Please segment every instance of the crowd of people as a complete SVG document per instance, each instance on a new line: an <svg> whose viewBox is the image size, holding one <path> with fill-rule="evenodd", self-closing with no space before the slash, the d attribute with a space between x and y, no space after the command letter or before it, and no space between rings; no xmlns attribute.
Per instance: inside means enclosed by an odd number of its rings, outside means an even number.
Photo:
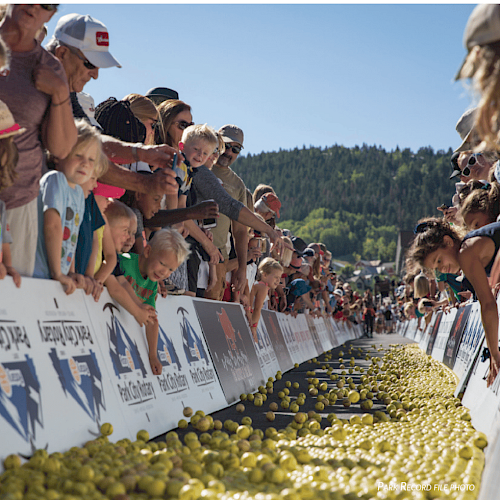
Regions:
<svg viewBox="0 0 500 500"><path fill-rule="evenodd" d="M459 179L450 207L446 203L437 209L443 211L443 217L428 217L420 220L414 230L415 238L407 254L405 286L402 305L407 318L416 315L424 318L427 326L433 309L460 306L478 299L481 309L482 320L490 357L490 368L487 380L488 386L493 382L500 368L500 354L498 346L498 329L499 323L496 296L500 279L500 178L500 102L498 98L500 91L500 6L483 4L474 9L465 28L464 39L467 55L455 78L470 80L478 105L466 111L455 126L462 142L451 157L452 174L449 179Z"/></svg>
<svg viewBox="0 0 500 500"><path fill-rule="evenodd" d="M60 17L53 34L42 48L46 32L45 25L57 12L58 5L7 5L0 12L0 279L11 276L16 286L22 287L22 277L58 280L67 295L80 288L99 302L103 288L145 328L153 374L162 373L157 354L158 323L155 309L159 295L180 294L242 303L254 335L263 308L294 314L307 310L312 314L329 314L346 321L368 321L374 311L371 296L357 297L346 283L339 282L331 267L332 255L322 243L307 243L275 225L280 216L281 202L273 187L261 184L251 193L231 167L244 147L244 133L237 125L227 124L217 130L207 124L195 124L190 105L179 99L178 91L159 86L142 95L132 92L121 99L111 97L96 106L91 96L83 92L86 83L99 77L99 70L121 65L110 52L112 38L104 24L88 15L70 14Z"/></svg>

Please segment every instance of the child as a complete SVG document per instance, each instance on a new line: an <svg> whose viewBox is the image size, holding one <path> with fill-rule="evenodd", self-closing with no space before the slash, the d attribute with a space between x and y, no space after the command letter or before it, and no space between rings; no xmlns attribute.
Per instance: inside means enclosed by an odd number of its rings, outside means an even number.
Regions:
<svg viewBox="0 0 500 500"><path fill-rule="evenodd" d="M481 306L481 315L487 343L490 353L490 369L487 380L488 387L494 380L500 367L500 354L498 350L498 314L496 301L489 284L488 277L494 263L500 244L500 223L493 223L471 232L463 238L456 228L445 221L437 218L430 218L422 220L416 227L415 232L416 236L408 255L410 261L429 269L436 269L443 273L458 273L461 269L474 289Z"/></svg>
<svg viewBox="0 0 500 500"><path fill-rule="evenodd" d="M185 208L188 193L191 188L192 170L204 165L217 148L219 143L216 133L209 125L191 125L184 130L179 145L180 155L183 159L176 168L177 178L179 185L178 197L167 194L166 201L167 209ZM189 235L199 243L210 257L209 264L218 264L222 260L222 256L217 248L210 239L193 220L187 220L179 225L179 229L182 233L184 227L189 231ZM187 270L182 271L180 267L172 281L180 288L188 289ZM195 290L191 290L185 294L195 295Z"/></svg>
<svg viewBox="0 0 500 500"><path fill-rule="evenodd" d="M14 136L26 131L15 122L10 111L5 103L0 100L0 191L12 185L16 176L15 169L18 158L18 152L17 147L14 142ZM10 244L12 240L6 220L6 211L4 202L0 199L0 280L9 275L13 278L15 285L19 288L21 284L21 276L12 266ZM5 56L0 61L2 67L5 62ZM5 48L3 44L0 38L0 47ZM3 56L4 52L0 51Z"/></svg>
<svg viewBox="0 0 500 500"><path fill-rule="evenodd" d="M480 181L471 181L466 185L472 189L465 199L461 202L460 214L467 229L472 230L478 229L497 220L497 218L500 213L500 187L497 182L488 183L484 183Z"/></svg>
<svg viewBox="0 0 500 500"><path fill-rule="evenodd" d="M119 256L119 266L126 279L132 286L136 294L144 303L155 307L158 288L158 281L169 277L172 272L189 256L189 246L179 232L171 228L166 228L156 232L141 254L125 254ZM163 369L157 354L158 326L157 320L153 325L146 324L146 334L148 345L150 362L153 374L160 375Z"/></svg>
<svg viewBox="0 0 500 500"><path fill-rule="evenodd" d="M257 326L261 315L261 311L267 302L269 290L273 290L279 285L283 271L283 268L279 262L267 256L259 265L260 281L254 283L250 295L250 302L251 308L249 312L249 317L250 327L255 341L257 341Z"/></svg>
<svg viewBox="0 0 500 500"><path fill-rule="evenodd" d="M84 216L85 206L84 194L80 185L89 180L96 166L100 167L103 157L99 132L93 127L81 119L75 122L78 134L77 141L70 154L65 159L54 159L54 164L57 170L46 173L40 181L40 190L38 198L38 237L35 264L34 278L54 279L60 282L68 296L76 289L77 278L69 275L74 268L74 256L81 222Z"/></svg>

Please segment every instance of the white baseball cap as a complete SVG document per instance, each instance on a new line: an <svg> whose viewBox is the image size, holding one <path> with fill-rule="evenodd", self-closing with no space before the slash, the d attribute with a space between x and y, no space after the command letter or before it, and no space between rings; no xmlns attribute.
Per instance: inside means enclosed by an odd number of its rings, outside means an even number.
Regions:
<svg viewBox="0 0 500 500"><path fill-rule="evenodd" d="M67 14L59 19L54 34L54 38L67 45L79 49L90 62L98 68L121 67L119 63L109 52L109 32L104 24L88 15L72 14Z"/></svg>

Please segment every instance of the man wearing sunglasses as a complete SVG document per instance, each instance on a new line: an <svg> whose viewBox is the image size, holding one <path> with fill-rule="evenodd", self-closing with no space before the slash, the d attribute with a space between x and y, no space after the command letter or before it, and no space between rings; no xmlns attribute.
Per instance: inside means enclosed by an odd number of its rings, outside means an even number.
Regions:
<svg viewBox="0 0 500 500"><path fill-rule="evenodd" d="M246 226L234 220L232 221L221 213L216 226L212 231L214 238L213 242L224 257L224 261L216 266L217 276L217 282L215 286L205 297L217 300L221 300L224 292L226 268L225 264L228 260L228 252L226 247L230 226L238 259L238 268L233 274L233 291L238 292L243 290L246 282L247 249L248 245L247 230ZM225 189L232 197L246 205L246 186L242 180L230 167L237 158L243 146L244 132L236 125L226 125L218 129L225 143L225 152L219 156L217 163L213 166L212 171L219 179Z"/></svg>
<svg viewBox="0 0 500 500"><path fill-rule="evenodd" d="M109 51L109 32L104 24L88 15L68 14L59 19L53 36L45 48L61 61L68 80L74 117L88 119L80 105L76 96L90 80L99 78L99 68L122 67ZM104 183L139 192L146 193L154 192L158 194L177 194L178 188L174 173L170 167L175 151L167 145L149 146L128 143L103 135L102 139L104 151L109 158L108 171L99 180ZM151 176L140 175L116 164L121 163L128 164L139 160L159 169Z"/></svg>

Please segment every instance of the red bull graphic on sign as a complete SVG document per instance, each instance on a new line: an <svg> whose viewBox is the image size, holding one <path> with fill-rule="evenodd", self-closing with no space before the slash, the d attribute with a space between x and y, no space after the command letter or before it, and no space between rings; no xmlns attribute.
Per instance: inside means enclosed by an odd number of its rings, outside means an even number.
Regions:
<svg viewBox="0 0 500 500"><path fill-rule="evenodd" d="M215 367L228 402L234 402L242 392L249 392L264 381L251 334L246 320L239 305L234 304L205 301L194 301L195 308L206 338Z"/></svg>

